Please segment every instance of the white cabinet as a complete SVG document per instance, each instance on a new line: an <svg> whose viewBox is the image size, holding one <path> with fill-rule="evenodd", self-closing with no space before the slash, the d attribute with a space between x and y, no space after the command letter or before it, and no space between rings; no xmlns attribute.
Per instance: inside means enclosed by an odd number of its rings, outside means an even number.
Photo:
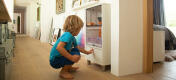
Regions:
<svg viewBox="0 0 176 80"><path fill-rule="evenodd" d="M110 57L111 53L110 50L111 50L110 46L111 42L110 44L111 39L110 34L111 21L110 17L111 19L110 13L111 15L110 5L108 4L103 4L99 5L86 9L86 49L88 50L92 48L94 49L94 53L86 56L86 57L89 62L98 64L102 66L110 65Z"/></svg>
<svg viewBox="0 0 176 80"><path fill-rule="evenodd" d="M165 55L165 31L154 31L153 42L153 62L160 62L164 61Z"/></svg>

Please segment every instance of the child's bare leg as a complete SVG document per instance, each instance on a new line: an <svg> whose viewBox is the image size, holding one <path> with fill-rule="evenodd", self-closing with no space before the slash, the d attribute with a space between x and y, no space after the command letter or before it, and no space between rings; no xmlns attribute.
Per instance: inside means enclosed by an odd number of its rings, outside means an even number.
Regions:
<svg viewBox="0 0 176 80"><path fill-rule="evenodd" d="M67 79L73 79L73 76L68 72L70 67L70 65L65 65L62 69L60 73L60 77Z"/></svg>
<svg viewBox="0 0 176 80"><path fill-rule="evenodd" d="M78 67L73 67L71 64L69 67L69 72L74 72L78 70L80 68ZM80 56L79 56L80 58L82 57Z"/></svg>
<svg viewBox="0 0 176 80"><path fill-rule="evenodd" d="M80 68L78 67L73 67L71 64L69 67L69 72L74 72L78 70Z"/></svg>

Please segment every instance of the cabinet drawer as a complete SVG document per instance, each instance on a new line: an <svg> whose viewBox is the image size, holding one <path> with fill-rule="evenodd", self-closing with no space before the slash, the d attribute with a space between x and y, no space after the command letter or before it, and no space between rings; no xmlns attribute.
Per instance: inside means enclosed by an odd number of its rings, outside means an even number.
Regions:
<svg viewBox="0 0 176 80"><path fill-rule="evenodd" d="M102 49L94 47L86 47L87 50L89 50L93 48L94 49L94 53L89 55L87 55L87 59L91 61L92 62L100 64L102 64L103 60L103 56Z"/></svg>
<svg viewBox="0 0 176 80"><path fill-rule="evenodd" d="M2 58L3 57L4 59L5 55L5 47L0 47L0 57Z"/></svg>

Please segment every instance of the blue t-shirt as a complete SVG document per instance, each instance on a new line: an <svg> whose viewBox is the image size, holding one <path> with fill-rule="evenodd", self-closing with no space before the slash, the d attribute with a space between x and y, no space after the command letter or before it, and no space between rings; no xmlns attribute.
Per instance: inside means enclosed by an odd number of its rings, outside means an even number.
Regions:
<svg viewBox="0 0 176 80"><path fill-rule="evenodd" d="M57 49L56 49L60 41L61 42L65 42L66 44L64 48L67 50L71 50L73 48L71 47L76 47L77 45L77 43L75 37L69 32L64 32L63 34L56 42L53 46L50 53L50 60L52 60L56 57L58 57L62 56Z"/></svg>

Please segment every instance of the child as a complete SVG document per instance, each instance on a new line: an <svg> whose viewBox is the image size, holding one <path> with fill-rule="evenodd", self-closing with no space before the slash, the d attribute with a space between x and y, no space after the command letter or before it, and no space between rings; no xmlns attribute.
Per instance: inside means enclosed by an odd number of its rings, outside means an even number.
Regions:
<svg viewBox="0 0 176 80"><path fill-rule="evenodd" d="M87 51L83 49L78 46L76 40L74 36L77 36L83 26L83 22L82 21L78 16L74 15L71 15L67 17L64 24L63 30L65 31L61 37L57 40L52 49L50 53L50 64L53 68L58 69L58 68L62 68L60 72L60 77L68 79L72 79L74 77L68 72L73 71L75 71L79 68L77 67L72 67L72 65L80 60L80 52L87 54L89 54L93 53L93 49L92 49L88 51Z"/></svg>

